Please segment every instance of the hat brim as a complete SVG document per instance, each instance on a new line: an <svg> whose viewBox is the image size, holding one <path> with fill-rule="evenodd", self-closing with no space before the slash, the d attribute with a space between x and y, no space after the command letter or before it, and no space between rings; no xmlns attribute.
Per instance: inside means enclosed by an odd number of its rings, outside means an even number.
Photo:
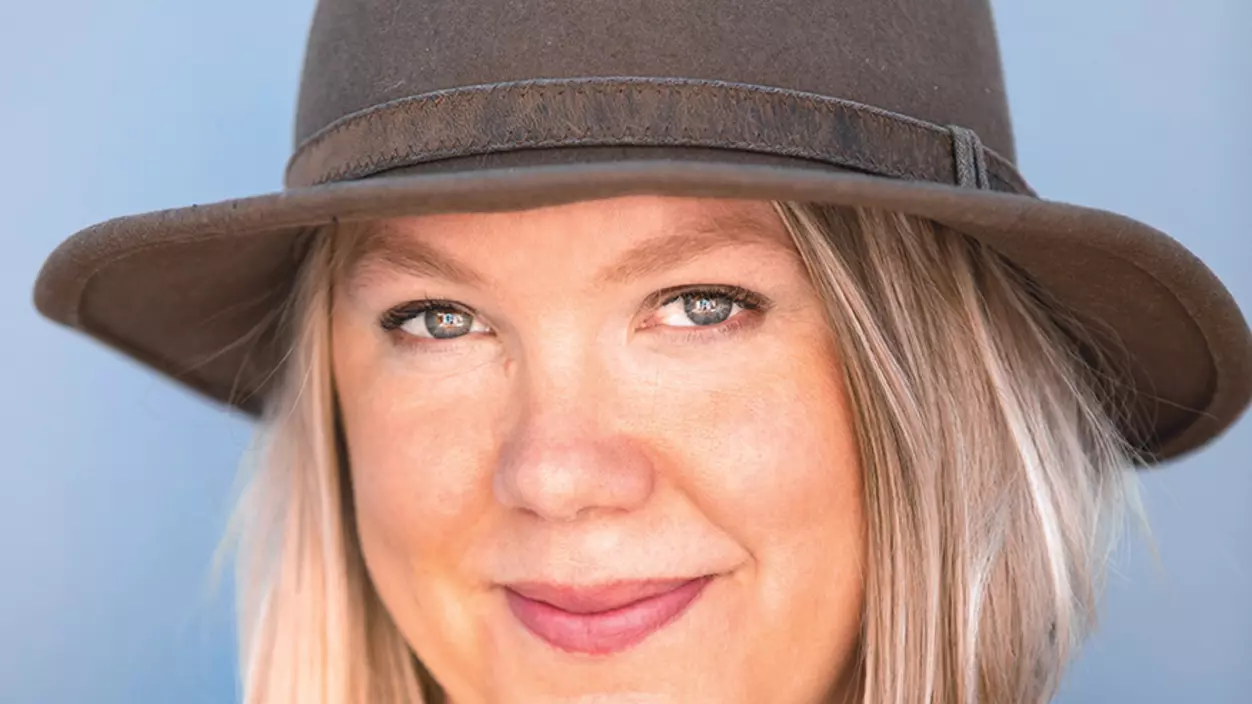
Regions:
<svg viewBox="0 0 1252 704"><path fill-rule="evenodd" d="M1083 319L1097 321L1130 361L1140 415L1151 420L1146 448L1155 463L1190 452L1218 436L1242 414L1252 394L1252 335L1235 301L1213 273L1183 246L1150 226L1109 212L1024 196L796 165L695 162L670 159L641 159L608 163L544 163L483 167L481 161L463 170L391 172L358 181L326 184L260 196L118 218L79 231L51 253L36 282L35 304L45 316L88 335L219 402L256 414L266 379L265 361L256 357L255 337L288 291L298 264L292 248L298 235L331 222L449 212L511 210L631 194L770 199L878 207L929 218L982 240L1016 263Z"/></svg>

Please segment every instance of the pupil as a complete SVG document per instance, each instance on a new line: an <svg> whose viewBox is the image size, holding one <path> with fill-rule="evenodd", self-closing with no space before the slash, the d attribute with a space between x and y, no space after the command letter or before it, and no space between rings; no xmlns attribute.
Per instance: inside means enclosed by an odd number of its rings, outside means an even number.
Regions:
<svg viewBox="0 0 1252 704"><path fill-rule="evenodd" d="M460 336L468 332L473 324L470 316L459 311L439 310L428 310L425 314L425 325L433 337L443 339Z"/></svg>
<svg viewBox="0 0 1252 704"><path fill-rule="evenodd" d="M733 303L723 296L692 295L684 297L684 311L691 321L698 325L711 325L719 323L727 319L732 311Z"/></svg>

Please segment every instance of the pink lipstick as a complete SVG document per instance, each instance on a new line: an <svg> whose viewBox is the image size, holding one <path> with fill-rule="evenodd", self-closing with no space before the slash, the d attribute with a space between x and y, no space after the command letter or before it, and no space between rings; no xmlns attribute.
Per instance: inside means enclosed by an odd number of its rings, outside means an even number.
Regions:
<svg viewBox="0 0 1252 704"><path fill-rule="evenodd" d="M709 575L698 579L615 583L591 588L566 587L533 583L507 585L505 595L511 612L532 633L555 647L569 652L604 655L626 649L667 625L681 615L700 594L713 576Z"/></svg>

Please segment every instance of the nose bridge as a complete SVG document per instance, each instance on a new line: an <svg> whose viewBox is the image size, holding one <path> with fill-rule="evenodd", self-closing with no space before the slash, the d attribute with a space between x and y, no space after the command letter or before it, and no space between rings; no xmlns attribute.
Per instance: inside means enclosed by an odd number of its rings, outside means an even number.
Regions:
<svg viewBox="0 0 1252 704"><path fill-rule="evenodd" d="M606 358L606 349L600 342L597 322L567 304L570 296L554 293L542 297L560 302L546 306L535 314L535 323L521 338L512 380L516 421L541 434L554 427L563 429L565 435L602 433L611 422L617 394L611 360Z"/></svg>
<svg viewBox="0 0 1252 704"><path fill-rule="evenodd" d="M631 510L643 504L651 493L655 474L642 440L621 432L614 414L621 411L613 377L588 344L557 335L540 348L518 360L511 381L511 403L494 478L495 497L505 506L530 512L551 521L570 521L589 509Z"/></svg>
<svg viewBox="0 0 1252 704"><path fill-rule="evenodd" d="M520 357L514 381L522 414L538 419L557 418L566 413L577 415L578 410L603 391L600 387L605 380L602 368L593 349L592 341L584 338L575 331L549 324L542 332L542 338L526 348Z"/></svg>

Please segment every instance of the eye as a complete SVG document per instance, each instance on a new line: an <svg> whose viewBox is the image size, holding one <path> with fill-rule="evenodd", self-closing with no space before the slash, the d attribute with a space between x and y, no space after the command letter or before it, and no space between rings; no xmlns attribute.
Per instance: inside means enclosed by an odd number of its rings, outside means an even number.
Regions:
<svg viewBox="0 0 1252 704"><path fill-rule="evenodd" d="M383 317L382 325L385 330L400 330L413 337L439 340L463 337L471 333L490 333L490 328L478 321L474 314L455 304L438 301L421 301L388 311Z"/></svg>
<svg viewBox="0 0 1252 704"><path fill-rule="evenodd" d="M756 310L762 307L764 301L759 295L737 287L705 287L697 289L689 289L667 297L659 307L656 314L657 324L673 327L706 327L718 325L746 311Z"/></svg>

